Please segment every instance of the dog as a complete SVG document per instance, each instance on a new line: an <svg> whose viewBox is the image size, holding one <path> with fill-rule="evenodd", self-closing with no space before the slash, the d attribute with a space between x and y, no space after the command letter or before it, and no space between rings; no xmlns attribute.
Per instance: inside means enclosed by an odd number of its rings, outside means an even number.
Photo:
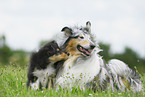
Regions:
<svg viewBox="0 0 145 97"><path fill-rule="evenodd" d="M95 90L106 90L110 88L114 91L120 91L131 90L134 92L138 92L142 91L142 84L140 80L139 75L134 71L128 67L128 65L121 61L117 59L113 59L111 60L107 63L105 63L102 57L98 53L103 50L101 50L95 40L94 36L91 32L91 23L87 22L85 27L75 27L71 28L69 27L65 27L61 30L62 34L60 37L53 41L48 43L44 46L36 53L32 55L28 74L28 79L27 86L29 86L34 89L42 88L43 87L47 88L49 75L50 76L54 74L55 81L54 85L57 90L61 87L62 88L72 89L74 87L78 87L83 90L87 88L91 88ZM44 48L55 48L52 50L53 49L48 49L44 50ZM45 55L38 54L43 52L47 55ZM38 56L36 60L34 56ZM43 67L44 64L44 69Z"/></svg>
<svg viewBox="0 0 145 97"><path fill-rule="evenodd" d="M57 43L56 44L57 39L56 41L49 42L42 47L39 51L32 54L30 60L30 64L27 76L28 77L27 86L27 87L31 87L33 89L37 89L45 87L46 89L48 86L48 77L53 74L58 72L61 67L61 66L68 57L68 53L70 56L77 55L81 54L78 52L83 52L82 54L88 55L89 53L89 51L81 51L80 47L81 49L81 45L77 45L79 46L77 47L80 51L76 51L78 50L74 47L78 43L86 45L90 42L89 41L82 39L82 41L81 42L81 38L84 38L83 34L82 36L76 35L74 37L74 33L72 33L72 29L68 27L65 27L60 31L64 33L64 37L67 37L67 39L64 44L59 47ZM94 45L90 43L90 47L92 48L96 47ZM58 43L60 44L60 39ZM73 44L74 46L72 46ZM67 55L66 53L67 52Z"/></svg>
<svg viewBox="0 0 145 97"><path fill-rule="evenodd" d="M49 42L42 47L40 48L38 52L35 52L31 55L29 68L27 76L28 80L27 83L27 87L31 87L33 89L40 89L38 88L42 89L43 87L47 88L48 79L49 75L52 75L58 67L57 65L57 61L62 61L66 59L68 55L64 52L61 51L58 45L55 41L50 41L52 42ZM53 56L53 57L56 56L57 54L57 57L55 57L55 61L52 57L53 62L48 59Z"/></svg>

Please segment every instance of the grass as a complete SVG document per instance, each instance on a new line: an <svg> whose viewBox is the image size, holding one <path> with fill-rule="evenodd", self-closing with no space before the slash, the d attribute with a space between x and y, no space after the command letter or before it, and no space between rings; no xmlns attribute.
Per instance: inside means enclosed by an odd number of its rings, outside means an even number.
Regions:
<svg viewBox="0 0 145 97"><path fill-rule="evenodd" d="M57 93L56 91L52 89L50 90L46 89L40 90L27 90L26 86L27 74L27 69L25 68L22 69L22 68L10 66L0 66L0 97L92 97L96 96L101 97L133 97L144 97L145 93L145 92L138 93L128 92L114 92L114 93L110 91L100 92L94 92L90 90L86 90L85 92L80 90L74 89L71 91L63 90L59 90ZM144 88L145 86L145 82L144 84L145 79L145 75L142 75L142 77Z"/></svg>

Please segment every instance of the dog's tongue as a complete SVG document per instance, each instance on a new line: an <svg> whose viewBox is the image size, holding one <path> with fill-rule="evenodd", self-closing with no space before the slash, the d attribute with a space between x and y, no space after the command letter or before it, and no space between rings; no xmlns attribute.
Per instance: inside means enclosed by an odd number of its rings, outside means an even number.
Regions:
<svg viewBox="0 0 145 97"><path fill-rule="evenodd" d="M80 49L82 51L84 51L84 48L83 50L81 46Z"/></svg>
<svg viewBox="0 0 145 97"><path fill-rule="evenodd" d="M86 54L90 55L91 53L81 47L80 48L81 51L86 53Z"/></svg>
<svg viewBox="0 0 145 97"><path fill-rule="evenodd" d="M91 53L87 51L85 52L89 55L91 55Z"/></svg>

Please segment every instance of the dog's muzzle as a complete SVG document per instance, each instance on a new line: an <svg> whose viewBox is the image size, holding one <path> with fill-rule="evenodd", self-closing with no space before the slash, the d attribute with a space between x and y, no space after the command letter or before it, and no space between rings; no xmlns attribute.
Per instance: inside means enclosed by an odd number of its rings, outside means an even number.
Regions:
<svg viewBox="0 0 145 97"><path fill-rule="evenodd" d="M95 45L90 45L90 48L89 49L85 48L82 46L81 45L77 45L77 48L83 55L90 56L92 51L95 47Z"/></svg>

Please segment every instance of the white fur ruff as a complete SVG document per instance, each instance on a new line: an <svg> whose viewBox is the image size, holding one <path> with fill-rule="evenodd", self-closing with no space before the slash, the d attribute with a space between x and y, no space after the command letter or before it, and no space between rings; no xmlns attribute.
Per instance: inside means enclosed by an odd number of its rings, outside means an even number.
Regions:
<svg viewBox="0 0 145 97"><path fill-rule="evenodd" d="M73 56L67 60L64 64L66 64L63 66L65 66L63 70L61 71L59 76L57 76L57 81L56 83L59 87L59 85L63 88L69 88L71 89L73 87L79 87L83 89L84 89L84 86L89 82L93 80L95 76L99 74L100 68L100 64L102 60L100 56L97 53L97 49L94 50L92 55L88 57L88 59L78 58Z"/></svg>

